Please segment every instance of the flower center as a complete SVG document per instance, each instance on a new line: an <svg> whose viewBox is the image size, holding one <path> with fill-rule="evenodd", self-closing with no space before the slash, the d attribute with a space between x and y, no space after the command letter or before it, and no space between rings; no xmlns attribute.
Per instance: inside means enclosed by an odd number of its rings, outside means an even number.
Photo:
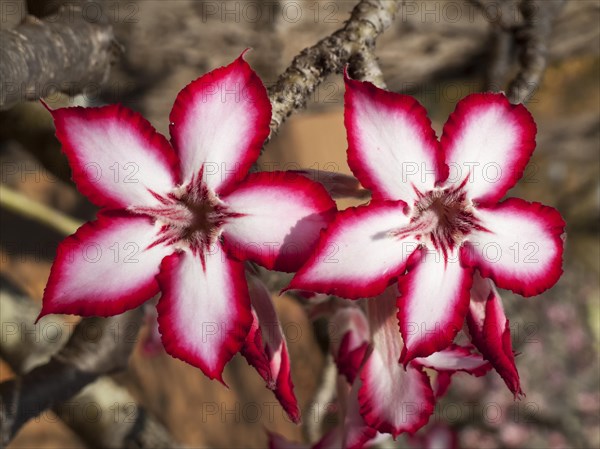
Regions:
<svg viewBox="0 0 600 449"><path fill-rule="evenodd" d="M197 202L185 195L181 200L190 213L190 217L183 227L184 227L186 235L191 237L197 233L208 236L213 234L218 231L219 223L219 209L218 205L208 200Z"/></svg>
<svg viewBox="0 0 600 449"><path fill-rule="evenodd" d="M179 188L165 196L154 195L161 204L154 207L137 207L132 209L133 212L150 216L160 225L159 238L151 245L164 244L170 244L189 248L194 252L208 250L211 245L215 243L220 236L222 227L228 219L237 215L227 211L226 205L213 193L201 184L190 183L188 186Z"/></svg>
<svg viewBox="0 0 600 449"><path fill-rule="evenodd" d="M404 238L410 235L417 236L423 244L441 252L447 257L448 252L461 245L467 235L474 229L482 229L473 213L473 205L461 187L454 189L436 189L421 195L415 203L413 210L413 216L408 226L394 232L394 235Z"/></svg>

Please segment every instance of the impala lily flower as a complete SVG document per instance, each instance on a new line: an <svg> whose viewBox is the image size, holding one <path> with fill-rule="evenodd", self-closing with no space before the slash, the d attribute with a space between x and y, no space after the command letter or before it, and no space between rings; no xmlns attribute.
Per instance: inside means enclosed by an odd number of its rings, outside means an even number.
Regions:
<svg viewBox="0 0 600 449"><path fill-rule="evenodd" d="M483 375L491 368L490 363L484 360L481 355L474 353L472 346L461 346L453 344L427 357L414 358L404 368L398 361L405 345L399 332L399 325L396 313L396 299L398 295L398 285L393 285L376 297L368 300L367 305L368 322L371 336L370 341L371 350L360 367L360 388L358 392L358 400L365 425L381 433L391 433L394 437L403 432L414 433L426 424L434 410L436 398L444 394L436 384L435 393L429 377L425 372L424 368L434 369L438 374L445 382L449 382L451 376L460 371L477 376Z"/></svg>
<svg viewBox="0 0 600 449"><path fill-rule="evenodd" d="M550 207L513 198L497 202L519 180L535 146L536 125L524 105L511 105L503 94L473 94L460 101L445 126L439 143L423 107L411 97L384 91L367 82L360 82L346 78L345 121L348 137L348 163L358 180L372 192L372 201L367 205L342 211L322 236L315 252L294 278L288 288L328 293L351 299L376 296L392 282L399 281L400 296L398 300L400 328L405 343L401 359L405 363L417 357L425 357L450 345L463 324L468 308L474 269L500 286L526 296L538 294L552 286L561 275L564 223L559 213Z"/></svg>
<svg viewBox="0 0 600 449"><path fill-rule="evenodd" d="M431 380L424 368L437 371L436 382L441 376L446 383L456 372L461 371L477 376L485 374L492 366L479 355L473 352L474 347L453 345L428 357L413 359L404 370L398 361L403 345L396 314L397 285L392 285L376 298L366 300L367 315L355 303L339 309L331 316L329 328L331 347L338 370L345 378L338 376L338 398L341 413L340 424L327 433L313 448L358 448L371 446L391 433L394 437L403 432L414 433L426 424L434 410L436 398L442 396L434 394ZM271 447L293 447L276 435L271 435Z"/></svg>
<svg viewBox="0 0 600 449"><path fill-rule="evenodd" d="M335 205L323 187L299 175L280 172L246 174L259 155L260 149L269 132L271 108L265 88L241 56L230 65L213 71L192 82L179 93L170 116L171 145L141 115L117 105L95 108L66 108L52 111L58 137L69 160L77 186L91 201L102 208L96 221L87 223L60 245L44 295L41 316L50 313L109 316L136 307L160 291L162 295L157 305L159 328L165 348L170 354L200 368L208 377L222 379L223 367L232 356L241 349L252 323L251 305L242 260L251 260L268 268L286 271L296 270L313 248L320 232L335 212Z"/></svg>

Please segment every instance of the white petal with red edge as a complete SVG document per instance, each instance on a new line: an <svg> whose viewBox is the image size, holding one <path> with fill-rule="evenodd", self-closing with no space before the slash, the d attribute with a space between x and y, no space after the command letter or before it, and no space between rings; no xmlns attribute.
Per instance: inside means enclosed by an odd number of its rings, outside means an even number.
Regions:
<svg viewBox="0 0 600 449"><path fill-rule="evenodd" d="M445 179L446 169L443 163L443 157L426 111L415 99L409 96L390 92L377 88L371 83L352 80L346 77L345 110L345 124L348 140L348 163L353 172L365 187L373 191L373 199L402 200L412 205L417 198L415 188L422 193L433 188L436 181Z"/></svg>
<svg viewBox="0 0 600 449"><path fill-rule="evenodd" d="M159 287L155 279L162 259L175 251L171 247L153 244L158 238L159 227L153 224L151 219L122 212L113 212L99 215L97 220L85 224L59 245L56 256L44 294L42 312L40 316L51 313L108 316L115 315L138 306L159 292Z"/></svg>
<svg viewBox="0 0 600 449"><path fill-rule="evenodd" d="M512 105L504 95L499 93L479 93L470 95L460 101L444 126L441 143L449 169L447 184L457 186L465 182L468 195L479 202L496 202L520 179L535 147L536 125L531 115L522 104Z"/></svg>
<svg viewBox="0 0 600 449"><path fill-rule="evenodd" d="M298 289L333 294L341 297L355 299L363 297L373 297L380 293L400 274L404 272L408 257L418 248L419 242L410 236L402 238L391 234L409 223L409 219L403 212L405 204L401 201L389 202L372 202L367 206L346 209L338 214L335 220L328 227L320 239L316 249L306 264L301 268L293 279L288 289Z"/></svg>
<svg viewBox="0 0 600 449"><path fill-rule="evenodd" d="M473 343L504 380L507 386L516 397L522 394L519 376L516 366L512 346L509 321L506 317L503 308L501 299L491 280L482 278L477 272L474 279L469 310L466 319L470 336Z"/></svg>
<svg viewBox="0 0 600 449"><path fill-rule="evenodd" d="M153 193L164 195L171 191L178 182L178 163L174 152L166 139L161 135L139 114L120 105L111 105L98 108L86 108L78 107L58 109L51 111L55 122L56 134L69 161L72 171L72 177L79 190L98 206L125 208L129 206L145 206L159 204Z"/></svg>
<svg viewBox="0 0 600 449"><path fill-rule="evenodd" d="M258 318L255 311L252 308L252 324L240 352L251 366L255 368L261 377L266 380L268 387L274 387L275 384L274 379L271 373L270 362L265 350Z"/></svg>
<svg viewBox="0 0 600 449"><path fill-rule="evenodd" d="M403 432L413 432L426 424L434 408L434 399L428 376L416 365L410 364L405 370L398 362L402 347L396 315L396 306L397 288L394 284L381 295L368 301L368 315L372 336L373 349L361 372L362 387L359 392L360 413L368 425L383 433L391 433L394 437Z"/></svg>
<svg viewBox="0 0 600 449"><path fill-rule="evenodd" d="M473 353L473 347L466 347L453 344L448 347L423 358L415 358L412 362L422 366L440 371L448 371L450 372L463 371L476 376L480 376L488 372L491 366L480 354Z"/></svg>
<svg viewBox="0 0 600 449"><path fill-rule="evenodd" d="M483 276L492 278L497 286L508 289L525 296L536 295L553 286L562 274L562 264L563 242L561 236L564 231L564 220L555 209L536 203L531 203L515 198L511 198L492 207L477 207L475 214L484 230L472 232L461 252L461 258L464 263L478 268Z"/></svg>
<svg viewBox="0 0 600 449"><path fill-rule="evenodd" d="M173 356L200 368L211 379L217 378L222 382L222 372L225 365L241 348L248 333L252 320L250 303L243 265L239 262L231 260L217 243L204 253L193 254L189 251L178 252L164 259L158 279L163 293L157 305L159 329L166 351Z"/></svg>
<svg viewBox="0 0 600 449"><path fill-rule="evenodd" d="M366 316L358 306L349 306L337 310L330 319L328 327L330 343L330 348L339 373L345 376L349 383L352 384L360 369L369 344L370 337L369 332L369 328Z"/></svg>
<svg viewBox="0 0 600 449"><path fill-rule="evenodd" d="M416 357L426 357L449 346L458 332L462 328L469 302L469 290L471 286L472 276L471 270L463 268L460 263L457 250L448 251L448 259L436 251L422 249L416 256L407 274L399 278L399 288L401 295L398 301L398 316L405 345L401 361L405 364Z"/></svg>
<svg viewBox="0 0 600 449"><path fill-rule="evenodd" d="M296 423L300 422L300 413L292 384L289 356L285 337L275 310L270 292L260 280L254 276L250 275L248 281L250 297L253 310L254 322L241 352L247 360L250 365L254 366L267 383L268 388L274 391L277 398L292 421Z"/></svg>
<svg viewBox="0 0 600 449"><path fill-rule="evenodd" d="M314 249L321 232L334 217L336 210L336 205L322 186L300 175L286 172L262 172L253 174L235 188L232 193L223 198L230 212L236 215L225 225L223 234L226 247L232 256L241 260L250 259L270 269L289 272L298 270Z"/></svg>
<svg viewBox="0 0 600 449"><path fill-rule="evenodd" d="M170 115L172 143L179 155L181 162L183 182L187 183L201 174L209 189L223 194L234 184L244 179L251 166L259 156L261 147L269 133L269 127L271 116L271 105L265 88L260 79L243 58L243 54L232 63L210 72L189 84L178 95Z"/></svg>

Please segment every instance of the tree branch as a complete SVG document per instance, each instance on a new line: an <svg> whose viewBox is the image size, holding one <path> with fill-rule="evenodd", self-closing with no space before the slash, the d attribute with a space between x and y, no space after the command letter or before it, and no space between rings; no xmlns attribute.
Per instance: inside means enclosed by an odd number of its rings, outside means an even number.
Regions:
<svg viewBox="0 0 600 449"><path fill-rule="evenodd" d="M504 78L510 69L511 55L515 46L518 54L519 69L516 75L509 85L507 95L512 104L526 102L539 85L547 65L549 50L549 45L554 19L560 14L566 0L522 0L518 2L511 0L496 0L495 5L500 8L500 12L491 19L484 13L495 28L492 37L492 60L487 73L487 84L489 89L496 90L501 90L504 85ZM485 12L489 2L482 0L469 0Z"/></svg>
<svg viewBox="0 0 600 449"><path fill-rule="evenodd" d="M526 102L539 85L547 65L548 53L548 44L555 18L564 6L565 0L523 0L519 7L524 19L524 25L515 29L515 39L519 47L519 57L520 67L518 73L509 86L507 95L512 103Z"/></svg>
<svg viewBox="0 0 600 449"><path fill-rule="evenodd" d="M270 140L284 121L294 110L304 107L309 96L328 74L340 72L353 56L365 51L365 60L361 62L359 68L362 78L369 78L381 84L383 80L375 58L372 54L376 38L391 25L401 3L395 0L361 0L353 10L349 19L343 27L311 47L305 49L293 59L292 63L279 77L276 83L268 90L272 106L271 133Z"/></svg>
<svg viewBox="0 0 600 449"><path fill-rule="evenodd" d="M9 108L22 101L39 99L58 91L73 95L84 92L91 87L96 86L107 79L111 63L115 60L118 47L114 39L112 27L108 24L87 22L84 18L80 8L72 5L67 8L62 8L56 16L40 20L32 16L27 16L20 25L13 29L0 31L0 51L2 55L0 66L0 110Z"/></svg>

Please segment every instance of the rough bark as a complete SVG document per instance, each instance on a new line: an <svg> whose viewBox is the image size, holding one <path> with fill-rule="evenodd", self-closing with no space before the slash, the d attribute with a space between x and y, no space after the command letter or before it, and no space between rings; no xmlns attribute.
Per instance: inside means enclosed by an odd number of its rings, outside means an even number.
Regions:
<svg viewBox="0 0 600 449"><path fill-rule="evenodd" d="M491 39L491 59L487 73L487 85L490 90L504 90L505 78L511 67L512 63L511 57L516 53L518 61L517 73L510 82L506 92L511 102L516 103L526 102L540 85L544 72L548 63L549 49L554 22L564 7L566 0L497 0L493 1L485 0L470 0L479 8L494 27ZM497 12L491 16L489 12L492 5Z"/></svg>
<svg viewBox="0 0 600 449"><path fill-rule="evenodd" d="M507 94L512 103L526 102L539 85L547 65L548 57L548 45L550 36L552 32L554 20L564 6L565 0L523 0L520 7L524 20L524 25L516 29L514 33L519 50L519 71L508 87Z"/></svg>
<svg viewBox="0 0 600 449"><path fill-rule="evenodd" d="M357 67L352 69L352 74L358 77L373 80L379 84L383 84L382 75L373 53L376 38L391 24L401 3L397 1L373 0L361 0L353 10L349 19L343 27L311 47L305 49L293 59L292 63L279 77L276 83L268 90L272 105L271 137L294 110L304 107L308 98L322 81L330 74L340 72L353 56L361 54L363 58L357 60Z"/></svg>
<svg viewBox="0 0 600 449"><path fill-rule="evenodd" d="M57 15L41 20L29 15L15 29L4 29L0 31L0 77L2 81L0 87L0 109L7 109L22 101L39 99L59 91L72 95L83 93L92 88L97 89L108 77L110 66L114 61L119 48L114 39L112 26L105 23L93 23L86 20L79 7L72 6L60 10Z"/></svg>

